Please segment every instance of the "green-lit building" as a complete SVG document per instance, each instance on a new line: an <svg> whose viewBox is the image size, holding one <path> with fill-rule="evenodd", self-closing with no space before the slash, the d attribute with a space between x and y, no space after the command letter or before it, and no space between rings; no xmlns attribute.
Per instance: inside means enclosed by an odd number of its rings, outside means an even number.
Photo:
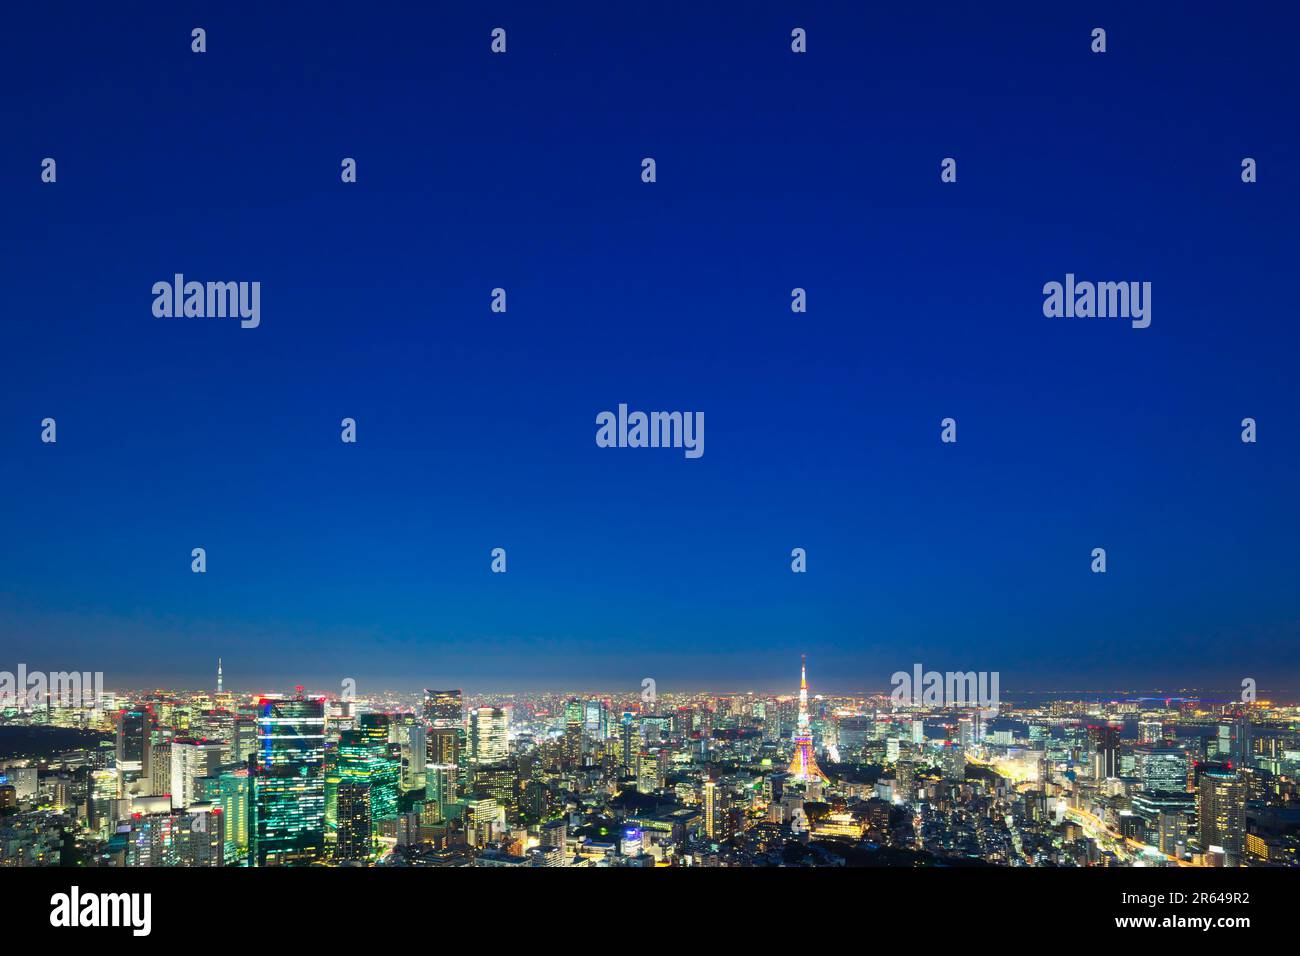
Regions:
<svg viewBox="0 0 1300 956"><path fill-rule="evenodd" d="M370 790L368 812L372 826L381 820L391 819L397 816L401 763L389 753L386 726L381 734L378 726L365 724L365 715L362 726L355 730L344 731L341 735L338 749L337 770L340 789L345 783L366 786ZM339 827L343 823L341 807L338 812Z"/></svg>
<svg viewBox="0 0 1300 956"><path fill-rule="evenodd" d="M320 860L324 849L324 698L289 698L267 697L260 700L258 710L258 748L250 763L250 808L249 835L252 864L257 866L304 865Z"/></svg>

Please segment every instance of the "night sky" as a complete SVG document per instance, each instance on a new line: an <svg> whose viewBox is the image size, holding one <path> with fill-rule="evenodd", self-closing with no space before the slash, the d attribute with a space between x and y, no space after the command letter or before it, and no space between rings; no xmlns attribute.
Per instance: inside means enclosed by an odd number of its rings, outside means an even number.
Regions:
<svg viewBox="0 0 1300 956"><path fill-rule="evenodd" d="M108 687L211 684L221 654L229 688L374 686L636 690L651 675L662 693L693 688L794 690L803 651L814 690L888 689L890 673L913 667L1001 672L1004 697L1018 689L1233 687L1253 676L1262 691L1300 688L1300 537L1296 290L1300 169L1295 13L1124 4L465 4L278 11L275 3L109 8L15 5L0 36L0 239L4 337L0 357L0 669L103 670ZM705 412L705 451L597 448L595 415L623 403L633 409ZM199 281L261 281L261 323L153 316L151 285L179 273ZM1042 285L1079 279L1152 282L1152 321L1044 318ZM807 288L808 313L791 313L791 288ZM492 55L489 32L505 27L509 52ZM341 158L357 158L358 182L340 182ZM357 419L358 443L340 442L341 418ZM507 549L508 573L490 573L492 548ZM957 158L958 182L940 183L942 158ZM808 573L790 572L793 547L807 548ZM193 547L207 549L207 574L190 573ZM1107 549L1107 574L1089 572L1094 547ZM207 29L208 53L190 52L194 26ZM40 442L44 417L57 419L58 444ZM1109 32L1105 55L1089 52L1095 26ZM958 443L939 442L946 416L958 420ZM1258 420L1258 443L1239 440L1244 417ZM790 52L795 26L808 30L808 53ZM508 312L490 311L492 288L507 289ZM1240 181L1245 156L1258 160L1258 183ZM45 156L58 160L56 184L39 180ZM657 183L640 181L645 156L657 159Z"/></svg>

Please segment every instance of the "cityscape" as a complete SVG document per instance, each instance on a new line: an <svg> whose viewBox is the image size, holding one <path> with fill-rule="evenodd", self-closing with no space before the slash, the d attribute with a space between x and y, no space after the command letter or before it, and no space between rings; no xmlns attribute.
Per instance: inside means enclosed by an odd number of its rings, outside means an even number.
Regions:
<svg viewBox="0 0 1300 956"><path fill-rule="evenodd" d="M9 699L0 723L0 867L1286 867L1300 864L1300 706L1259 700L1228 702L1194 695L1070 699L1063 695L953 707L898 700L889 694L827 696L816 692L815 661L793 662L787 693L659 694L652 679L623 694L470 694L451 688L361 698L346 684L340 693L246 694L227 690L220 660L211 690L95 693L72 705L50 690L43 701ZM973 685L974 673L945 676Z"/></svg>
<svg viewBox="0 0 1300 956"><path fill-rule="evenodd" d="M4 287L0 396L0 872L5 934L68 931L242 945L368 949L454 922L534 946L552 938L662 944L686 913L732 947L834 946L842 923L856 946L1055 945L1112 931L1287 928L1294 888L1275 872L1300 868L1300 375L1300 324L1290 320L1300 188L1293 4L1228 17L1211 5L750 3L635 6L506 2L345 10L275 4L16 5L5 20ZM679 870L679 895L582 893L579 870Z"/></svg>

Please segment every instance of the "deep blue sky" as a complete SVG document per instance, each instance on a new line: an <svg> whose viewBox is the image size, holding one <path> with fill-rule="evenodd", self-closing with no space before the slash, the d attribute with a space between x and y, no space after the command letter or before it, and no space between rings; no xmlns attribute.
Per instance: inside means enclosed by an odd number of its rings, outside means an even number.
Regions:
<svg viewBox="0 0 1300 956"><path fill-rule="evenodd" d="M802 650L816 689L886 688L895 669L1001 670L1003 689L1231 686L1252 675L1263 689L1300 687L1296 269L1300 171L1294 12L1122 4L926 5L664 4L463 4L281 12L266 4L167 4L158 10L22 5L6 12L0 47L3 340L0 379L0 668L103 669L108 684L209 683L218 653L234 688L319 684L622 688L793 688ZM1081 278L1153 282L1153 324L1043 318L1041 286L1072 271ZM706 455L596 448L594 415L617 407L705 411ZM151 286L178 271L193 279L262 281L262 323L153 317ZM508 29L508 54L487 52L492 27ZM1107 28L1109 53L1089 53L1091 27ZM809 313L790 313L791 287L808 288ZM939 443L942 417L958 419L958 445ZM339 442L342 417L359 420L359 444ZM1242 417L1259 420L1259 444L1239 442ZM358 159L359 183L339 182L341 157ZM1259 183L1240 183L1241 157L1258 159ZM509 573L488 572L494 546L508 548ZM207 28L209 53L190 53L191 27ZM789 52L793 26L809 30L809 53ZM38 441L43 417L58 419L58 445ZM939 183L944 156L958 158L958 184ZM808 549L809 573L790 573L792 547ZM1090 550L1107 548L1108 574L1090 574ZM194 546L208 549L208 574L189 573ZM509 312L489 312L492 287L508 289ZM58 159L58 183L39 182L42 157ZM641 157L657 158L659 182L640 182Z"/></svg>

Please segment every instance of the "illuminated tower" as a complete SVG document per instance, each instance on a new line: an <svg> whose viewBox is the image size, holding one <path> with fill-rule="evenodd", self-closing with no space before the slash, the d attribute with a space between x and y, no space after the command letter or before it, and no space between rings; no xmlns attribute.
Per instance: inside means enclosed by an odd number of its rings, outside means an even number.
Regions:
<svg viewBox="0 0 1300 956"><path fill-rule="evenodd" d="M827 777L815 762L812 733L810 725L807 704L806 658L801 658L801 682L799 698L798 722L794 740L795 748L789 771L795 781L806 783L816 780L828 781Z"/></svg>
<svg viewBox="0 0 1300 956"><path fill-rule="evenodd" d="M222 663L220 656L218 662L216 691L218 695L223 692L223 686Z"/></svg>

